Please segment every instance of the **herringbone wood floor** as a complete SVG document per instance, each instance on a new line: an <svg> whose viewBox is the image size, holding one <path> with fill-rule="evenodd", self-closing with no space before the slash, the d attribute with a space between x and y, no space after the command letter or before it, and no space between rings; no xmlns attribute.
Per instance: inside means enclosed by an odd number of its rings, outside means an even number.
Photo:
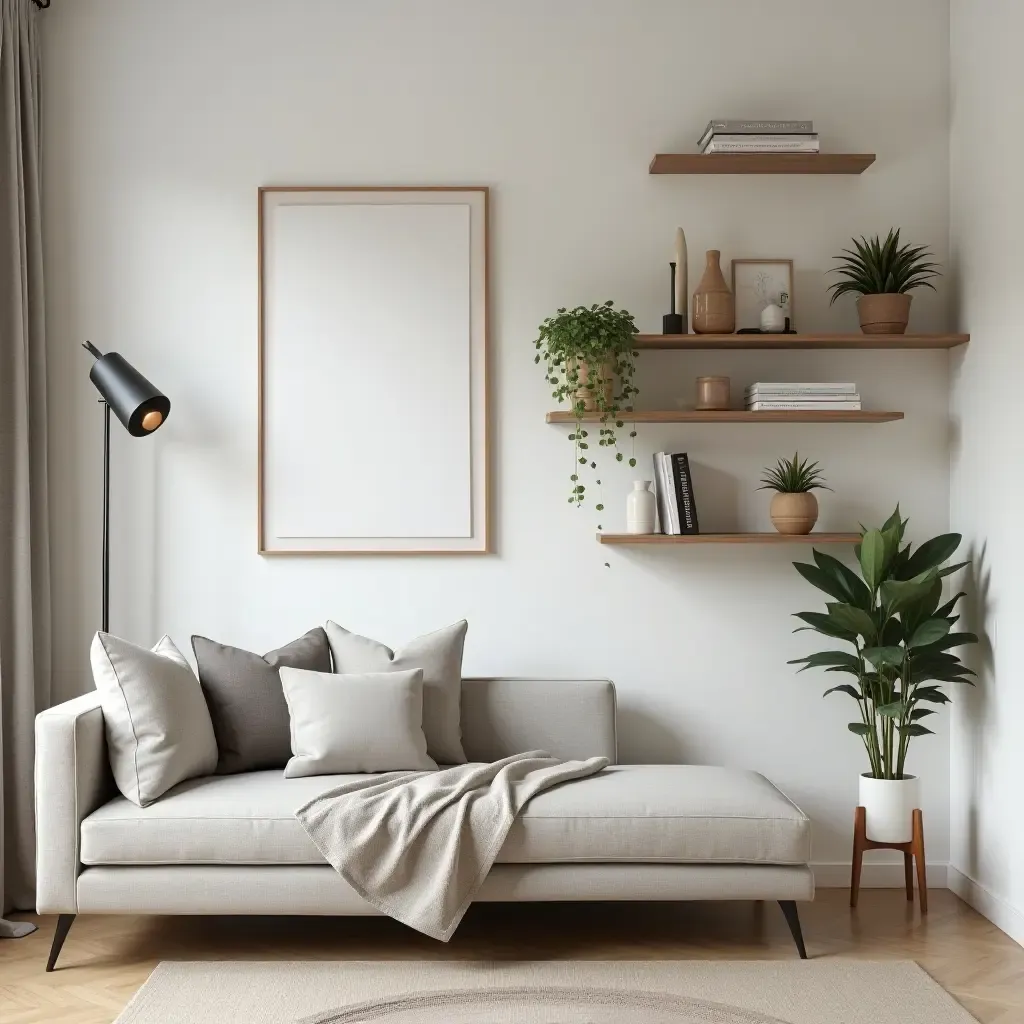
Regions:
<svg viewBox="0 0 1024 1024"><path fill-rule="evenodd" d="M80 917L75 923L54 974L43 971L55 919L39 919L40 931L23 940L0 941L0 1021L7 1024L110 1024L159 960L278 959L396 960L409 959L789 959L796 954L777 906L758 904L476 906L470 911L452 942L443 946L386 919ZM816 901L800 910L810 956L916 960L984 1024L1024 1024L1024 950L946 890L933 890L929 917L922 919L896 889L863 891L858 911L849 911L846 890L820 890Z"/></svg>

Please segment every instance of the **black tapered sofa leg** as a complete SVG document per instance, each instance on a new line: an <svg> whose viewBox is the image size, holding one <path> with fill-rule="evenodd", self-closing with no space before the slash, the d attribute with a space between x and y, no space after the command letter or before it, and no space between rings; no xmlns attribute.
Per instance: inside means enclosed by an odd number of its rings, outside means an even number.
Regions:
<svg viewBox="0 0 1024 1024"><path fill-rule="evenodd" d="M76 916L75 914L59 914L52 943L46 967L46 972L52 972L61 950Z"/></svg>
<svg viewBox="0 0 1024 1024"><path fill-rule="evenodd" d="M801 959L808 959L802 933L796 901L790 900L779 900L779 905L784 915Z"/></svg>

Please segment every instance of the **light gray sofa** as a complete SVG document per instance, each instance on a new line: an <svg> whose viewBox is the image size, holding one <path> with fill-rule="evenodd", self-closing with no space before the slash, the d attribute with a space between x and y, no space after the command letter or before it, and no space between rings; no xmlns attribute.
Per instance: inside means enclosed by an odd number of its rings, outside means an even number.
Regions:
<svg viewBox="0 0 1024 1024"><path fill-rule="evenodd" d="M542 749L567 759L603 755L614 765L597 776L557 787L532 799L513 828L478 898L483 901L576 901L779 900L802 958L805 954L795 902L813 899L809 818L763 776L751 771L704 766L616 764L615 690L609 681L553 681L526 679L466 679L462 691L463 742L469 761L491 761L526 750ZM41 713L36 723L37 910L60 915L47 969L51 971L75 915L80 913L363 915L376 914L325 862L291 814L304 801L344 779L340 776L285 779L281 770L206 777L183 782L149 807L140 808L116 793L108 762L103 717L97 693L90 693Z"/></svg>

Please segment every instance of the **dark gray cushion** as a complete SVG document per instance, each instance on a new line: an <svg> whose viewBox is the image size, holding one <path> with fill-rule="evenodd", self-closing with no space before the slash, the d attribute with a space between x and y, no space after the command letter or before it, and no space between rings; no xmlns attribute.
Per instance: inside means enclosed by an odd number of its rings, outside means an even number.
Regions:
<svg viewBox="0 0 1024 1024"><path fill-rule="evenodd" d="M191 637L200 679L213 724L219 752L217 772L223 774L284 767L291 756L289 713L278 670L283 666L322 672L331 672L330 646L324 628L317 627L286 646L262 656L198 636Z"/></svg>

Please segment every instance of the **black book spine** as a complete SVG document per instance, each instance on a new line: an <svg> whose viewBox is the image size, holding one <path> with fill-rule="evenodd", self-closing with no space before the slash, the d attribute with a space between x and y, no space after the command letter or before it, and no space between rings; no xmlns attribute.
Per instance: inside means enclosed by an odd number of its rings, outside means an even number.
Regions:
<svg viewBox="0 0 1024 1024"><path fill-rule="evenodd" d="M699 526L687 453L679 453L672 456L672 463L673 477L680 515L681 533L686 534L699 534Z"/></svg>

